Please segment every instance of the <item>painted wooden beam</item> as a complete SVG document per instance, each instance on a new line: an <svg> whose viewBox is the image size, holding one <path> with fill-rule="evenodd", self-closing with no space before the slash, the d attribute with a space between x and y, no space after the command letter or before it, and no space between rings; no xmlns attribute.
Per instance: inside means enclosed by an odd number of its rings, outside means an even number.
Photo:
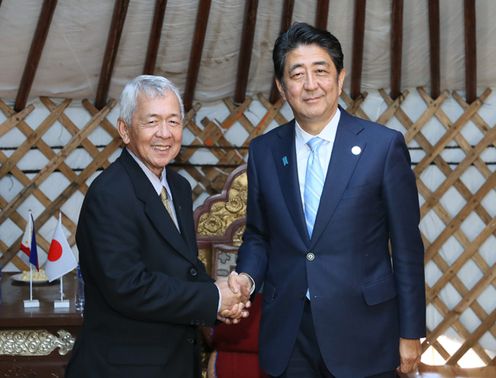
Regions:
<svg viewBox="0 0 496 378"><path fill-rule="evenodd" d="M109 31L100 74L95 101L95 107L100 110L106 105L109 88L120 40L127 13L129 2L129 0L115 0L113 14L111 24Z"/></svg>
<svg viewBox="0 0 496 378"><path fill-rule="evenodd" d="M469 104L476 100L477 96L477 70L476 47L476 17L475 0L464 0L464 24L465 46L465 78L466 100Z"/></svg>
<svg viewBox="0 0 496 378"><path fill-rule="evenodd" d="M34 79L47 37L55 9L57 4L57 0L44 0L32 42L30 48L19 87L14 106L14 110L17 112L25 108Z"/></svg>
<svg viewBox="0 0 496 378"><path fill-rule="evenodd" d="M401 69L402 63L403 19L403 0L392 0L392 6L391 49L391 96L394 101L401 93Z"/></svg>
<svg viewBox="0 0 496 378"><path fill-rule="evenodd" d="M438 98L440 94L440 15L439 0L429 0L428 4L429 24L430 55L430 66L431 88L431 97L434 99Z"/></svg>
<svg viewBox="0 0 496 378"><path fill-rule="evenodd" d="M234 100L237 103L243 103L245 99L252 54L253 44L255 32L258 6L258 0L247 0L245 4L245 10L239 58L238 63L237 80L235 89Z"/></svg>
<svg viewBox="0 0 496 378"><path fill-rule="evenodd" d="M329 11L329 0L318 0L317 5L315 21L315 27L319 29L327 30L328 17Z"/></svg>
<svg viewBox="0 0 496 378"><path fill-rule="evenodd" d="M350 95L353 100L357 99L361 93L361 81L363 61L364 33L365 22L366 0L355 0L354 21L352 63L351 74L350 91Z"/></svg>
<svg viewBox="0 0 496 378"><path fill-rule="evenodd" d="M287 31L291 25L294 8L294 0L285 0L283 6L281 25L280 33ZM269 100L272 104L276 103L280 96L276 86L275 81L273 81L271 90Z"/></svg>
<svg viewBox="0 0 496 378"><path fill-rule="evenodd" d="M150 32L147 50L145 64L144 62L143 74L153 74L155 70L157 57L159 48L163 24L167 2L167 0L156 0L155 4L154 13L153 19Z"/></svg>
<svg viewBox="0 0 496 378"><path fill-rule="evenodd" d="M200 0L196 21L196 25L191 50L184 94L183 98L185 110L188 111L192 108L192 104L199 72L204 43L210 11L211 4L211 0Z"/></svg>

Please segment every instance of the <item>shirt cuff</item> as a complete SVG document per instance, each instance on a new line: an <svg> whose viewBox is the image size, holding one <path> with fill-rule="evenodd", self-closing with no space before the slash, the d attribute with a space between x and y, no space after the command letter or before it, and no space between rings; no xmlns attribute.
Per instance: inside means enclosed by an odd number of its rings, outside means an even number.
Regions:
<svg viewBox="0 0 496 378"><path fill-rule="evenodd" d="M240 273L240 275L244 275L245 276L249 279L251 283L250 296L254 293L255 289L255 283L253 279L249 274L245 273Z"/></svg>
<svg viewBox="0 0 496 378"><path fill-rule="evenodd" d="M215 285L217 289L219 294L219 298L217 312L218 313L220 312L222 301L222 296L220 288L216 285Z"/></svg>

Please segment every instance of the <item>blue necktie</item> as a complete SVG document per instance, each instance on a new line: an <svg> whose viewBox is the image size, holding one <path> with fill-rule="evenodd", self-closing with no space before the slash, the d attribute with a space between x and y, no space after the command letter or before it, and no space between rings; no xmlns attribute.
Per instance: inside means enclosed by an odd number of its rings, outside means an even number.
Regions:
<svg viewBox="0 0 496 378"><path fill-rule="evenodd" d="M318 150L324 140L318 137L314 137L307 142L307 144L311 150L307 164L304 189L304 208L306 224L309 236L311 238L320 201L320 199L324 184L324 174L320 162Z"/></svg>

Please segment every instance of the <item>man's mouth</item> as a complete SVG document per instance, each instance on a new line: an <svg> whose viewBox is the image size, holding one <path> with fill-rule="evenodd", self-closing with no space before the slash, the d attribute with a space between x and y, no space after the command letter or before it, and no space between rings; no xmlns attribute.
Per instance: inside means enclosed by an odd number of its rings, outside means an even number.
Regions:
<svg viewBox="0 0 496 378"><path fill-rule="evenodd" d="M169 150L172 147L169 145L152 145L152 148L156 150L164 152L165 151Z"/></svg>
<svg viewBox="0 0 496 378"><path fill-rule="evenodd" d="M320 98L323 96L311 96L313 97L304 98L304 101L307 102L314 102L320 100Z"/></svg>

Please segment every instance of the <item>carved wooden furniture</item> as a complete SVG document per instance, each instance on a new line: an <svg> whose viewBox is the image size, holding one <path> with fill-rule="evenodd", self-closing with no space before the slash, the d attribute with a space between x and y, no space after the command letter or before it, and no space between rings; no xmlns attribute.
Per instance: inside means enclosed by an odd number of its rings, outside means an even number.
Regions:
<svg viewBox="0 0 496 378"><path fill-rule="evenodd" d="M246 165L242 165L234 170L228 177L221 193L207 198L203 205L197 208L194 213L195 224L197 225L197 240L200 257L213 277L228 275L230 270L235 266L235 259L237 247L239 247L244 230L247 198L247 184Z"/></svg>
<svg viewBox="0 0 496 378"><path fill-rule="evenodd" d="M33 298L40 300L40 307L28 309L23 308L23 299L29 298L29 286L23 283L19 284L13 281L10 274L3 274L1 281L0 304L0 377L63 377L65 368L70 356L71 351L82 322L81 313L74 308L74 299L77 281L74 275L70 274L64 277L64 290L66 298L71 299L71 307L67 309L53 309L53 301L60 298L59 285L57 280L55 284L37 286L33 285Z"/></svg>
<svg viewBox="0 0 496 378"><path fill-rule="evenodd" d="M208 198L195 212L195 221L197 225L197 235L200 257L213 277L226 277L236 266L237 251L240 244L245 223L247 192L247 184L246 165L242 165L230 174L221 193ZM257 298L254 302L248 319L242 320L240 324L233 326L218 325L212 331L209 341L214 349L209 358L208 378L225 378L233 377L242 378L247 377L252 378L267 377L260 370L258 363L258 333L261 305L261 298Z"/></svg>

